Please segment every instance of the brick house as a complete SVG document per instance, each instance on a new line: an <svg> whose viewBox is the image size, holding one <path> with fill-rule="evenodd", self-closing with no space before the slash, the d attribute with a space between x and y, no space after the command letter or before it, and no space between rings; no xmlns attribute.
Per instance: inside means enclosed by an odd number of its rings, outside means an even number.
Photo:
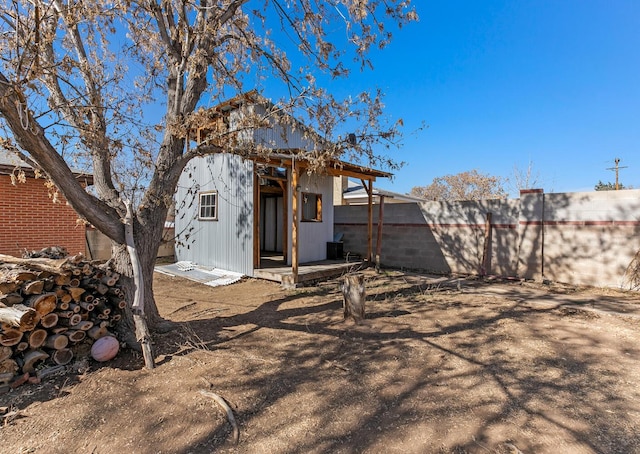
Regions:
<svg viewBox="0 0 640 454"><path fill-rule="evenodd" d="M21 256L24 250L36 250L51 246L63 246L71 255L80 252L86 254L85 224L78 223L78 215L66 202L62 195L58 195L59 200L54 203L44 179L35 178L33 170L28 164L0 150L0 254ZM12 175L17 175L18 169L24 171L27 182L12 184ZM77 172L75 177L81 180L84 185L92 185L92 176Z"/></svg>

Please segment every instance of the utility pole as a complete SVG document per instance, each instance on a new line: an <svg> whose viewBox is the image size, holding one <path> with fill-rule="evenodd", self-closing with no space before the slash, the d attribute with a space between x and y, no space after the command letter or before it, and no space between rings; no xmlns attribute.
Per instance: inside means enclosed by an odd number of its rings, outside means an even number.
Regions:
<svg viewBox="0 0 640 454"><path fill-rule="evenodd" d="M627 166L619 166L620 161L619 157L614 159L615 167L609 168L606 169L609 170L615 171L615 191L619 190L619 170L622 169L629 167Z"/></svg>

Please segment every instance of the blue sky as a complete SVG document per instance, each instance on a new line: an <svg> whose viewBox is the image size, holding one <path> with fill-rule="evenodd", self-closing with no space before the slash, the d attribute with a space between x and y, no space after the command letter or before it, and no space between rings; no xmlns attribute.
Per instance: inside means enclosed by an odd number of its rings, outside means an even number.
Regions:
<svg viewBox="0 0 640 454"><path fill-rule="evenodd" d="M640 188L640 1L552 0L530 0L514 1L416 0L420 21L397 31L393 43L386 49L373 55L374 71L355 74L340 89L360 91L367 86L378 85L385 91L387 111L394 118L404 118L406 136L403 148L393 153L394 158L408 162L392 182L379 180L376 185L404 194L415 186L428 184L436 177L473 169L504 177L512 176L514 165L524 170L531 161L545 192L566 192L591 190L598 181L614 181L614 158L621 158L620 182ZM429 127L415 136L410 134L423 120Z"/></svg>

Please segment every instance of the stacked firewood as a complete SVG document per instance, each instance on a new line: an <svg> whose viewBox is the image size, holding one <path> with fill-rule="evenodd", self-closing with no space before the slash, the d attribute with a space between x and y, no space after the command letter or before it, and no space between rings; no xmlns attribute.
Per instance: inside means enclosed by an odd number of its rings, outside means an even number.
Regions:
<svg viewBox="0 0 640 454"><path fill-rule="evenodd" d="M0 255L0 383L9 381L17 374L33 374L49 366L63 366L69 364L75 357L87 355L94 341L106 335L122 319L122 312L126 305L123 292L118 285L119 274L111 270L108 266L86 261L82 255L59 259L37 258L22 258Z"/></svg>

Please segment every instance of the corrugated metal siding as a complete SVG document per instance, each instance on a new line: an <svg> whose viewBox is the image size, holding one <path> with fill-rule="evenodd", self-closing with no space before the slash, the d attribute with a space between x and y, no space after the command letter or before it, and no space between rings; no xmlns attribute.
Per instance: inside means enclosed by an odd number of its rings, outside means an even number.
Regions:
<svg viewBox="0 0 640 454"><path fill-rule="evenodd" d="M175 225L177 238L176 245L176 260L186 260L207 266L212 266L253 276L253 164L249 161L244 161L241 157L225 153L194 159L186 166L180 179L176 195L177 204ZM198 193L208 191L218 191L218 221L202 221L198 219Z"/></svg>
<svg viewBox="0 0 640 454"><path fill-rule="evenodd" d="M315 145L314 141L304 138L304 132L301 127L294 130L286 124L286 129L277 123L277 116L270 119L271 128L254 129L252 135L250 131L243 135L245 140L249 141L252 145L260 145L277 150L294 149L303 149L310 151L314 149ZM240 117L243 113L243 109L249 109L259 115L266 114L265 106L255 105L248 105L232 113L231 120L233 124L234 117Z"/></svg>

